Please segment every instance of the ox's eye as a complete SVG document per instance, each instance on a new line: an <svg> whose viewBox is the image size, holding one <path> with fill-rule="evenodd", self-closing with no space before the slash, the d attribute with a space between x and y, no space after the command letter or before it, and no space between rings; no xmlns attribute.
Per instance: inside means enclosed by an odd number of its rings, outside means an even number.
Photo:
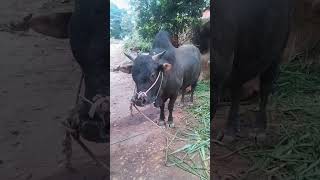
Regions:
<svg viewBox="0 0 320 180"><path fill-rule="evenodd" d="M150 78L149 79L149 80L152 84L153 82L156 78L156 73L152 73Z"/></svg>
<svg viewBox="0 0 320 180"><path fill-rule="evenodd" d="M151 77L154 78L156 78L156 73L154 73L156 72L152 73Z"/></svg>

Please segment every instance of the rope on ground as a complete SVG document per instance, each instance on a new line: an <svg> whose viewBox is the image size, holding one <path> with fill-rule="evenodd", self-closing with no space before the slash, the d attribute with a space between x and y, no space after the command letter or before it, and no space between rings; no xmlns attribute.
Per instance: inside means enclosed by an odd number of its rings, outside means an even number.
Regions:
<svg viewBox="0 0 320 180"><path fill-rule="evenodd" d="M241 151L242 150L247 148L251 146L244 146L242 147L241 147L225 155L219 157L213 158L216 160L220 160L225 159L233 155L234 154L235 154Z"/></svg>
<svg viewBox="0 0 320 180"><path fill-rule="evenodd" d="M73 134L71 134L74 140L76 140L76 141L84 150L96 163L108 170L110 170L110 168L103 162L96 158L96 157L92 152L80 139L80 138L77 137Z"/></svg>
<svg viewBox="0 0 320 180"><path fill-rule="evenodd" d="M82 84L84 77L84 73L82 72L79 84L77 92L76 100L75 104L76 106L79 102L79 96L81 92Z"/></svg>
<svg viewBox="0 0 320 180"><path fill-rule="evenodd" d="M136 110L140 113L149 121L157 127L163 131L161 132L163 132L168 135L172 137L174 137L180 140L185 141L188 139L182 139L184 138L177 137L174 135L170 133L165 131L165 129L164 129L148 117L142 112L137 108L135 104L131 103L130 109L131 108L132 110L132 106L135 107Z"/></svg>
<svg viewBox="0 0 320 180"><path fill-rule="evenodd" d="M94 115L97 110L100 112L106 109L107 108L101 107L101 106L103 102L108 101L109 101L109 97L104 97L100 95L98 95L94 98L95 102L93 102L84 97L80 95L82 86L82 83L84 79L84 73L82 73L80 80L79 87L78 85L77 95L74 107L71 111L65 122L61 122L64 127L66 130L66 134L70 134L73 138L90 157L99 165L104 168L108 170L110 170L110 168L103 162L99 160L96 156L81 140L78 134L78 129L75 129L74 124L76 123L76 119L79 117L75 114L77 114L77 110L79 107L79 97L91 105L91 107L88 113L92 119ZM67 158L67 165L71 166L70 160L72 151L72 148L67 146L69 142L71 146L71 139L69 138L70 139L65 139L64 144L64 152L70 152L66 154Z"/></svg>
<svg viewBox="0 0 320 180"><path fill-rule="evenodd" d="M112 143L109 145L112 145L117 144L122 142L136 137L142 135L146 133L144 131L143 133L137 134L123 139Z"/></svg>

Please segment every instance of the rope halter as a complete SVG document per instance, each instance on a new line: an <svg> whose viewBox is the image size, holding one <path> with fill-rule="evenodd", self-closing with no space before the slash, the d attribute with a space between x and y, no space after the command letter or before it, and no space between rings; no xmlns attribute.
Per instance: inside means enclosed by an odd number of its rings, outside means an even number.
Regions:
<svg viewBox="0 0 320 180"><path fill-rule="evenodd" d="M153 88L158 81L160 77L161 74L161 79L159 88L158 89L157 94L154 100L154 101L156 100L158 96L162 85L163 79L163 73L164 72L160 71L154 83L145 91L141 91L137 93L135 94L137 94L137 98L139 99L143 97L147 97L147 93Z"/></svg>

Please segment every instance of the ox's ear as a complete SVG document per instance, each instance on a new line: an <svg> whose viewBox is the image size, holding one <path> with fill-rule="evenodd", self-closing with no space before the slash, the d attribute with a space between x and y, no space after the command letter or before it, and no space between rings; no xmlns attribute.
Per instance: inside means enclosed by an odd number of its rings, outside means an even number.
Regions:
<svg viewBox="0 0 320 180"><path fill-rule="evenodd" d="M64 39L69 38L68 27L72 13L73 12L67 12L63 13L55 13L47 15L35 16L37 17L32 17L29 22L29 27L35 31L36 32L52 37Z"/></svg>
<svg viewBox="0 0 320 180"><path fill-rule="evenodd" d="M162 56L167 52L165 51L162 52L157 54L156 54L152 56L152 59L156 61L160 60Z"/></svg>
<svg viewBox="0 0 320 180"><path fill-rule="evenodd" d="M129 62L125 62L118 66L117 68L113 69L113 71L119 71L129 74L131 74L132 70L133 62L131 61Z"/></svg>
<svg viewBox="0 0 320 180"><path fill-rule="evenodd" d="M129 65L121 66L119 67L119 71L129 74L131 74L132 70L132 66L134 65L131 64L127 64Z"/></svg>
<svg viewBox="0 0 320 180"><path fill-rule="evenodd" d="M127 57L132 61L134 61L134 58L130 55L124 52L125 56Z"/></svg>
<svg viewBox="0 0 320 180"><path fill-rule="evenodd" d="M171 70L172 66L170 63L163 63L161 66L162 70L165 72L169 72Z"/></svg>

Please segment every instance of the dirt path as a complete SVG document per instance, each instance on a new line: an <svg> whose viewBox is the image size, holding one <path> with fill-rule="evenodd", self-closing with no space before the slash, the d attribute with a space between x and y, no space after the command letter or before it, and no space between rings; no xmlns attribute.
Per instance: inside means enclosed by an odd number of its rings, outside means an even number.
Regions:
<svg viewBox="0 0 320 180"><path fill-rule="evenodd" d="M111 146L111 163L112 179L161 179L165 180L170 179L182 180L193 179L199 179L176 167L165 167L165 155L164 151L165 145L165 137L161 134L161 130L156 127L135 111L133 117L131 117L129 109L129 101L132 95L134 84L131 75L120 72L111 72L111 138L111 143L117 143L112 145ZM120 42L118 43L111 44L111 69L116 67L125 60L125 57L122 53L122 46L124 45ZM151 106L142 109L145 114L152 119L156 119L159 118L159 110ZM182 124L182 117L184 116L182 110L176 107L173 114L176 125ZM134 136L136 137L120 142L120 141Z"/></svg>

